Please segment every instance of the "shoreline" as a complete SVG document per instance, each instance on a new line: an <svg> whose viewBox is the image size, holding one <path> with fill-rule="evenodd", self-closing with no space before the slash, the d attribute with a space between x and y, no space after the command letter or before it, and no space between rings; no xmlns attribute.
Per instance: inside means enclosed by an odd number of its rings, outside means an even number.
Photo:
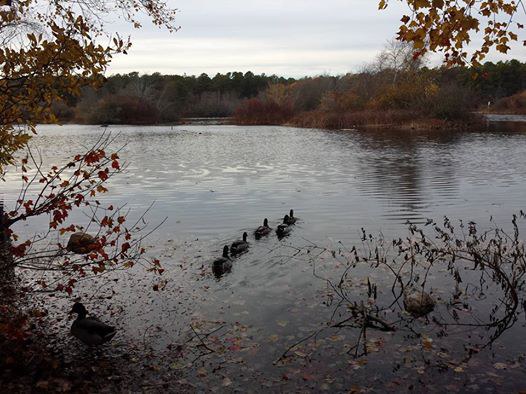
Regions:
<svg viewBox="0 0 526 394"><path fill-rule="evenodd" d="M358 130L383 130L387 129L413 131L443 130L444 129L466 131L492 123L504 123L508 122L517 123L526 123L526 115L502 113L476 112L477 116L469 121L452 121L437 119L418 119L401 123L370 123L356 124L346 128L344 124L340 127L325 127L307 122L300 124L297 122L273 123L264 123L236 121L234 117L184 118L175 123L148 123L132 124L128 123L110 124L94 124L73 122L55 123L47 123L44 125L55 125L59 126L74 125L82 125L98 127L125 126L132 126L137 127L144 126L148 127L159 126L174 126L191 125L214 126L218 125L241 126L273 126L292 127L304 129L320 129L345 131Z"/></svg>

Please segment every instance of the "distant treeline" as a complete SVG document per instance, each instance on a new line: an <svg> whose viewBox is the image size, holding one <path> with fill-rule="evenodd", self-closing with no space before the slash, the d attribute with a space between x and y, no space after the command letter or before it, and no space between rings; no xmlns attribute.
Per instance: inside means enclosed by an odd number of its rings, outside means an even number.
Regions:
<svg viewBox="0 0 526 394"><path fill-rule="evenodd" d="M224 74L217 73L213 78L204 73L198 76L176 75L162 75L158 73L143 75L135 72L123 75L119 74L108 77L99 89L90 88L84 89L79 97L71 97L64 101L55 105L55 112L60 121L94 124L147 124L176 122L183 117L220 117L231 116L243 101L257 96L272 84L286 84L295 80L276 76L256 75L251 72L231 72Z"/></svg>
<svg viewBox="0 0 526 394"><path fill-rule="evenodd" d="M61 121L94 124L140 124L173 123L185 117L218 117L233 116L236 122L246 124L290 124L307 127L344 128L367 124L405 124L419 120L432 121L469 122L472 112L487 108L488 103L501 102L500 99L519 94L526 89L526 64L515 60L496 63L486 63L478 68L427 68L407 50L394 47L383 51L375 62L359 72L340 76L322 76L297 79L237 72L216 75L212 78L205 74L198 76L162 75L158 73L146 75L136 73L109 76L100 89L85 89L79 98L71 98L55 106L56 114ZM513 112L521 112L520 101L514 100Z"/></svg>
<svg viewBox="0 0 526 394"><path fill-rule="evenodd" d="M375 63L366 67L360 72L337 77L324 76L303 79L287 84L274 84L256 98L245 101L235 112L236 123L247 124L287 124L304 127L327 128L352 128L358 126L403 126L419 128L438 128L446 126L468 127L478 121L474 113L480 111L526 113L526 101L521 93L526 87L526 64L513 60L507 62L487 63L477 68L432 68L422 67L417 60L413 59L409 52L404 60L379 57Z"/></svg>

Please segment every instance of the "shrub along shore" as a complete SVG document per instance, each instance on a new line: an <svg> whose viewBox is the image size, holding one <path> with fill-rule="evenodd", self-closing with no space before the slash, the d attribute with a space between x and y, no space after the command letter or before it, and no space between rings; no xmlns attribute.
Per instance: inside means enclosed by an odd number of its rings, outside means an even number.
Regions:
<svg viewBox="0 0 526 394"><path fill-rule="evenodd" d="M333 129L377 129L420 130L451 129L467 130L479 127L485 122L481 113L466 113L462 118L450 119L444 119L427 116L416 111L402 110L364 110L344 112L336 112L316 110L309 112L303 113L286 118L272 118L272 112L262 113L258 111L242 113L242 115L237 114L231 123L242 125L279 125L306 128Z"/></svg>
<svg viewBox="0 0 526 394"><path fill-rule="evenodd" d="M393 127L413 129L468 128L480 124L481 117L475 113L484 112L526 114L526 64L515 60L496 63L487 63L477 68L426 68L420 59L414 59L409 49L390 47L380 54L375 62L354 73L337 76L326 75L297 79L237 72L216 75L211 78L205 73L197 77L159 74L143 75L133 73L108 77L99 89L85 88L79 97L70 97L54 105L56 117L61 123L150 125L155 124L176 124L187 118L231 118L228 123L254 125L290 125L300 127L338 129L372 127Z"/></svg>

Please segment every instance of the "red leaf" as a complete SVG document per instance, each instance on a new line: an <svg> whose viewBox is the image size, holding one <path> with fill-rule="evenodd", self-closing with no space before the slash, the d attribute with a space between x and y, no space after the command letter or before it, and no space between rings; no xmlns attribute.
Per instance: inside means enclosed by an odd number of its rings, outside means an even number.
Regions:
<svg viewBox="0 0 526 394"><path fill-rule="evenodd" d="M98 177L103 181L105 181L109 178L107 172L105 171L99 171L98 173Z"/></svg>

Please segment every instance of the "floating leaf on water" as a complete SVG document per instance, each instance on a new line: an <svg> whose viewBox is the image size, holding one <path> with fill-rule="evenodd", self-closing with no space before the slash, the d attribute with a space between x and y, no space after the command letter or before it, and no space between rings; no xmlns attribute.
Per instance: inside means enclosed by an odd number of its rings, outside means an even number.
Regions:
<svg viewBox="0 0 526 394"><path fill-rule="evenodd" d="M317 378L313 375L308 373L304 373L302 376L302 379L306 381L311 381L316 379Z"/></svg>
<svg viewBox="0 0 526 394"><path fill-rule="evenodd" d="M177 361L170 365L170 368L174 370L179 370L184 368L185 367L184 363Z"/></svg>
<svg viewBox="0 0 526 394"><path fill-rule="evenodd" d="M367 342L367 350L370 352L378 352L383 345L383 340L380 338L375 338L377 339L372 339Z"/></svg>
<svg viewBox="0 0 526 394"><path fill-rule="evenodd" d="M47 390L49 386L49 382L47 381L41 380L36 383L36 387L40 389Z"/></svg>
<svg viewBox="0 0 526 394"><path fill-rule="evenodd" d="M299 350L297 350L293 353L299 357L305 358L306 356L307 358L307 354Z"/></svg>
<svg viewBox="0 0 526 394"><path fill-rule="evenodd" d="M424 335L422 338L422 346L424 350L431 350L433 347L433 340L430 338Z"/></svg>
<svg viewBox="0 0 526 394"><path fill-rule="evenodd" d="M367 364L367 360L364 358L356 360L350 360L347 362L351 365L352 369L356 370Z"/></svg>

